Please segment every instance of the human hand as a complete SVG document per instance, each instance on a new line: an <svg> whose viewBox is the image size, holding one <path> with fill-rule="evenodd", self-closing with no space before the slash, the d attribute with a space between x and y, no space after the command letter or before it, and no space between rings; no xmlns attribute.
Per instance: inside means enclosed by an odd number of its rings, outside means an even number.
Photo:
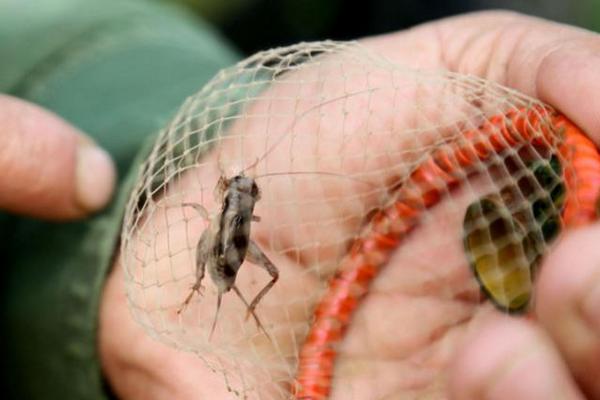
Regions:
<svg viewBox="0 0 600 400"><path fill-rule="evenodd" d="M0 186L0 209L16 213L53 220L65 220L83 217L105 205L112 194L115 177L115 171L109 156L102 150L95 146L91 140L55 115L33 104L5 95L0 95Z"/></svg>
<svg viewBox="0 0 600 400"><path fill-rule="evenodd" d="M369 381L343 377L353 386L334 386L333 398L345 398L349 392L367 397L374 386L391 397L429 396L435 398L568 398L600 397L595 377L598 371L598 328L591 328L578 310L585 309L578 305L592 289L583 284L593 282L595 273L593 246L577 249L582 256L576 260L571 255L574 247L589 242L594 231L580 231L566 236L544 265L539 279L536 323L499 316L493 309L463 302L442 302L426 293L417 293L403 281L411 277L411 270L392 267L413 265L412 272L418 273L417 265L400 250L384 273L384 278L374 283L371 293L384 295L370 295L355 316L363 321L374 320L377 324L352 324L344 343L344 353L359 356L375 365L384 356L388 357L380 367L381 373ZM577 29L509 13L481 13L434 22L409 31L364 40L365 44L401 64L426 68L445 68L458 72L475 74L515 88L552 104L583 128L598 143L600 139L600 122L593 96L600 88L600 82L593 75L600 65L594 51L600 48L600 40L596 35ZM117 266L108 280L101 306L100 352L106 375L117 394L123 398L228 398L220 376L211 373L198 358L164 346L150 338L130 317L125 300L121 267ZM281 281L301 279L299 264L283 257L273 260L288 277ZM280 293L300 296L318 286L318 282L305 281ZM425 227L413 235L404 248L425 239L430 241L436 232ZM448 226L456 226L462 215L447 216L440 208L437 218ZM255 237L265 237L268 227L264 220L255 230ZM419 327L410 335L400 335L398 329L409 324ZM463 256L455 249L446 249L444 260ZM450 386L439 380L440 369L448 369ZM473 319L479 328L465 334L464 324ZM447 350L460 343L462 347L456 356ZM212 183L218 175L216 168L206 179ZM426 353L429 363L414 363ZM296 319L309 318L299 311ZM468 205L469 198L465 195L461 200ZM341 357L337 362L342 366L346 361ZM446 366L453 359L455 368ZM562 271L578 262L577 267ZM390 310L400 310L391 316Z"/></svg>

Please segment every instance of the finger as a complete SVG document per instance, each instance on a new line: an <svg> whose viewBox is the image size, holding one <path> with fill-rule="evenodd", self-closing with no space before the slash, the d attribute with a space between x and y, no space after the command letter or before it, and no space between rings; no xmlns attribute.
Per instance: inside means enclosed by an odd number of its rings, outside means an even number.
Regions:
<svg viewBox="0 0 600 400"><path fill-rule="evenodd" d="M597 95L600 91L600 35L575 27L508 12L487 12L452 18L439 24L440 48L444 49L444 64L458 72L474 74L508 85L551 104L570 118L600 144L600 99Z"/></svg>
<svg viewBox="0 0 600 400"><path fill-rule="evenodd" d="M600 90L600 36L595 33L571 26L505 11L492 11L472 13L425 24L410 30L370 39L365 42L397 63L420 68L444 68L456 72L476 75L515 88L524 93L547 102L565 114L589 134L600 145L600 98L596 95Z"/></svg>
<svg viewBox="0 0 600 400"><path fill-rule="evenodd" d="M501 400L508 399L514 400L561 399L583 399L560 356L545 333L528 321L507 316L495 314L467 336L463 346L458 352L454 365L450 370L449 385L451 398L464 400L471 399Z"/></svg>
<svg viewBox="0 0 600 400"><path fill-rule="evenodd" d="M596 34L594 38L583 38L553 51L544 58L538 71L537 80L537 95L543 100L551 104L571 118L574 122L582 128L596 144L600 146L600 99L597 95L600 91L600 37Z"/></svg>
<svg viewBox="0 0 600 400"><path fill-rule="evenodd" d="M89 139L58 117L34 105L15 98L0 95L0 172L0 208L17 213L52 219L66 219L80 217L105 205L111 196L115 178L114 166L107 153L95 146Z"/></svg>
<svg viewBox="0 0 600 400"><path fill-rule="evenodd" d="M540 321L550 333L578 381L591 398L600 398L600 383L597 378L600 374L600 248L597 241L600 236L600 224L570 234L558 245L557 249L550 254L542 269L538 282L537 303L536 309Z"/></svg>

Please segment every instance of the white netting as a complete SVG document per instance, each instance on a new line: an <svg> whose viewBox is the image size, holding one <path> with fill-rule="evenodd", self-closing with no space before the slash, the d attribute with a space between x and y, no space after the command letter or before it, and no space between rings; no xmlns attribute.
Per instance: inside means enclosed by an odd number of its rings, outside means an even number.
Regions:
<svg viewBox="0 0 600 400"><path fill-rule="evenodd" d="M494 309L481 294L474 272L499 306L514 312L529 302L532 274L551 237L547 221L560 225L561 172L568 167L558 156L559 134L550 142L540 131L531 133L538 141L509 146L453 173L453 180L426 177L429 186L438 192L440 201L415 203L415 192L424 188L414 184L414 172L438 150L455 159L457 146L466 146L490 119L506 116L526 112L535 117L538 125L525 121L526 130L546 125L542 103L484 80L441 71L423 72L396 65L354 43L320 42L262 52L222 72L183 105L179 113L159 137L144 166L127 208L122 237L122 260L125 269L127 292L133 316L150 335L165 343L198 355L213 369L224 376L231 391L244 398L279 399L291 397L291 388L296 378L300 350L314 318L313 309L328 290L328 282L357 238L369 235L370 218L398 201L399 196L412 196L409 206L418 211L414 229L402 237L390 261L382 258L379 273L353 318L344 340L332 345L337 354L332 395L347 399L377 399L419 386L434 390L444 382L443 368L462 326L479 313ZM255 309L269 336L260 331L252 319L245 320L246 306L231 292L225 293L214 336L208 340L216 306L216 288L207 272L202 295L195 295L185 309L177 313L196 279L196 245L208 224L196 210L182 203L199 203L216 219L221 209L213 193L220 175L231 177L242 172L255 179L263 194L254 211L262 220L252 223L251 237L278 268L281 277ZM247 299L251 299L271 280L267 272L245 260L235 282Z"/></svg>

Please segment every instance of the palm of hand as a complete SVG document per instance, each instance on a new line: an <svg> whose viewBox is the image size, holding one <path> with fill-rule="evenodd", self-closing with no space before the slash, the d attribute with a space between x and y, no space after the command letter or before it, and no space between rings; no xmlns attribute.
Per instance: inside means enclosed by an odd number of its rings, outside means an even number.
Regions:
<svg viewBox="0 0 600 400"><path fill-rule="evenodd" d="M444 213L444 206L463 210L475 194L453 193L452 203L442 202L401 247L373 285L369 295L357 313L340 350L340 356L336 363L333 398L346 398L349 391L357 398L418 397L447 398L446 375L450 361L457 343L462 341L467 326L474 319L489 319L485 316L494 314L490 306L479 306L479 293L466 265L460 239L462 212ZM212 374L201 361L193 356L164 346L151 339L133 322L128 314L120 269L116 268L108 280L101 311L100 349L105 370L116 391L124 398L197 398L229 398L220 376ZM366 41L369 45L406 64L461 69L517 86L528 93L537 94L527 83L532 74L501 73L493 69L494 63L476 52L476 46L472 44L457 58L452 56L452 48L438 51L446 45L442 27L453 27L452 21L399 35L395 41L385 37ZM292 275L282 281L298 279L296 285L282 285L269 296L272 303L306 295L324 286L322 277L306 274L306 263L290 257L273 258L282 273ZM497 347L483 345L493 343L494 336L522 331L518 322L504 322L505 330L484 330L470 345L482 352L489 350L491 360L503 350L515 350L502 341ZM510 47L519 35L505 34L502 41L486 27L488 23L496 20L495 15L487 18L470 17L472 24L462 33L483 38L479 45L485 47L485 37ZM552 350L546 358L559 377L554 383L563 386L565 396L575 398L580 396ZM545 353L551 346L546 336L521 334L511 345L537 340ZM482 384L474 383L478 373L487 369L480 368L463 381L473 384L461 393L467 397L481 390ZM257 226L254 234L260 244L265 245L269 226L266 219ZM294 335L287 338L276 337L281 348L297 348ZM310 313L299 309L291 318L304 324L310 319ZM440 244L433 252L423 245L438 239ZM537 93L552 101L552 97L542 84ZM259 308L259 313L267 319L271 318L270 312ZM495 389L498 395L511 393L504 387ZM593 387L580 371L579 378L589 387ZM249 280L242 284L242 291L252 286ZM349 227L343 226L334 229L338 234ZM518 371L524 364L519 364L510 371ZM515 393L523 393L515 382ZM589 362L591 372L598 367ZM454 396L462 391L454 386ZM485 191L486 182L482 182L480 188ZM487 342L483 339L484 333L489 333ZM489 62L492 68L482 70Z"/></svg>

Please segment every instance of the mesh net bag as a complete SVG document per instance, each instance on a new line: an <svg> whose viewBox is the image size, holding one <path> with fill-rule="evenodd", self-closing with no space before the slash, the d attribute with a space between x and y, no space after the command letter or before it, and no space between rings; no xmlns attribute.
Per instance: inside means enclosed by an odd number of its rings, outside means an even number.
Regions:
<svg viewBox="0 0 600 400"><path fill-rule="evenodd" d="M528 313L534 301L534 280L543 256L566 226L593 217L586 200L569 194L577 192L578 182L573 140L585 141L572 124L542 103L488 81L441 71L418 71L395 64L355 43L319 42L261 52L220 73L200 91L185 102L172 122L163 130L143 166L126 211L121 252L131 313L149 334L164 343L195 354L223 378L223 385L243 399L315 398L376 399L416 386L433 392L445 382L445 368L460 334L481 315L491 312ZM216 316L219 293L223 300ZM206 272L200 289L200 271Z"/></svg>

